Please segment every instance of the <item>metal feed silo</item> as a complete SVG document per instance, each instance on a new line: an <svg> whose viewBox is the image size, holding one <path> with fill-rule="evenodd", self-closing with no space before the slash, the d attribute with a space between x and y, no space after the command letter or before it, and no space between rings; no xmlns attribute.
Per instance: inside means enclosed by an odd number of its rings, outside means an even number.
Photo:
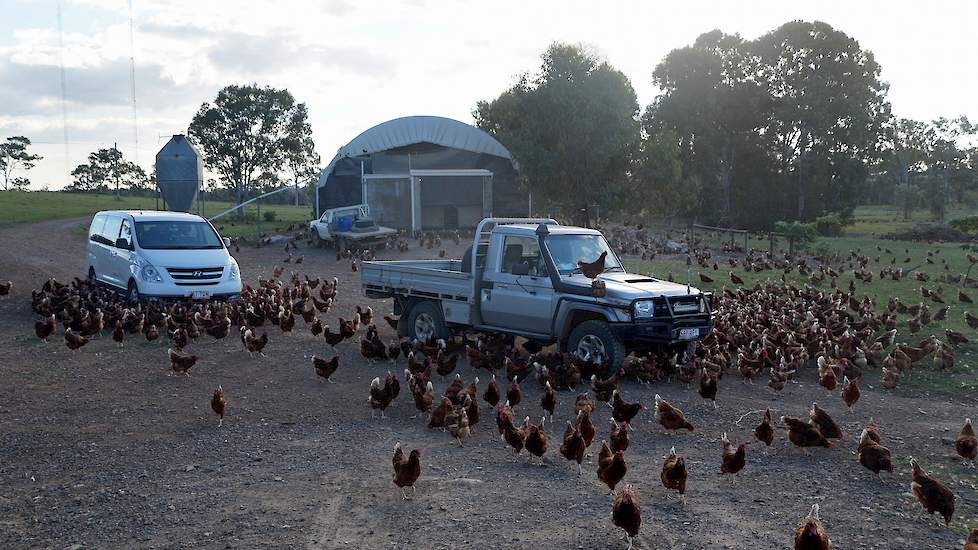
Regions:
<svg viewBox="0 0 978 550"><path fill-rule="evenodd" d="M177 134L173 136L156 155L156 178L157 184L165 200L167 208L172 211L190 212L203 181L203 168L201 156L185 136Z"/></svg>

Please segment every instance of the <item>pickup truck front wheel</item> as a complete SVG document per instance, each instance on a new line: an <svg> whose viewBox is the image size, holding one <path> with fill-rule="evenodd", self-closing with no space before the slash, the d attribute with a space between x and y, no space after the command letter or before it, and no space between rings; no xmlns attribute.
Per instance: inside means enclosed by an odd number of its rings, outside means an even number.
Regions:
<svg viewBox="0 0 978 550"><path fill-rule="evenodd" d="M572 330L568 340L567 351L575 354L586 362L589 358L599 364L607 362L609 372L615 372L622 367L625 355L626 355L624 345L621 341L612 331L606 322L597 320L589 320L581 323Z"/></svg>
<svg viewBox="0 0 978 550"><path fill-rule="evenodd" d="M442 315L439 305L430 301L423 301L415 304L411 309L408 318L407 326L408 336L421 341L425 341L432 337L436 339L448 339L448 330Z"/></svg>

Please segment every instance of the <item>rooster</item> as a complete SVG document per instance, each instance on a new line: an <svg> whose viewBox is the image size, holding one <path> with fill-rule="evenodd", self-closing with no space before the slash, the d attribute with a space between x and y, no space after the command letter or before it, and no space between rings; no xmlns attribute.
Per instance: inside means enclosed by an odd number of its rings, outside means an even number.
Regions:
<svg viewBox="0 0 978 550"><path fill-rule="evenodd" d="M612 518L614 525L624 530L628 541L628 550L631 550L633 543L633 538L637 536L639 532L641 524L641 509L638 499L633 490L631 484L628 484L619 495L617 495L613 503Z"/></svg>
<svg viewBox="0 0 978 550"><path fill-rule="evenodd" d="M124 344L126 336L126 332L124 328L121 320L117 320L112 336L113 339L116 343L117 347L122 348ZM177 346L178 348L182 348L182 346Z"/></svg>
<svg viewBox="0 0 978 550"><path fill-rule="evenodd" d="M549 415L551 423L553 422L553 418L556 405L556 396L549 381L545 381L545 388L541 398L541 406Z"/></svg>
<svg viewBox="0 0 978 550"><path fill-rule="evenodd" d="M718 385L717 378L709 373L705 367L702 370L702 375L700 380L699 395L704 399L708 399L712 401L715 410L718 408L716 397L718 390Z"/></svg>
<svg viewBox="0 0 978 550"><path fill-rule="evenodd" d="M978 550L978 528L973 528L970 533L962 550Z"/></svg>
<svg viewBox="0 0 978 550"><path fill-rule="evenodd" d="M774 428L770 409L766 409L761 424L755 427L754 432L755 438L759 441L763 442L766 446L770 446L774 439Z"/></svg>
<svg viewBox="0 0 978 550"><path fill-rule="evenodd" d="M547 435L545 431L544 424L547 417L543 417L540 424L536 425L529 421L529 417L527 417L526 426L527 432L526 434L525 447L530 456L530 461L535 456L541 459L541 465L543 465L543 456L546 452L548 447Z"/></svg>
<svg viewBox="0 0 978 550"><path fill-rule="evenodd" d="M415 492L415 484L421 474L421 467L420 463L421 451L418 449L414 449L410 452L409 456L405 457L400 442L396 442L394 448L394 452L392 460L393 470L393 483L402 490L402 499L409 500L404 488L411 487L411 499L413 499Z"/></svg>
<svg viewBox="0 0 978 550"><path fill-rule="evenodd" d="M376 377L371 381L369 394L366 401L370 405L372 418L374 418L374 411L378 409L381 411L381 417L385 419L385 410L396 397L399 387L396 377L388 373L385 383L381 387L380 378Z"/></svg>
<svg viewBox="0 0 978 550"><path fill-rule="evenodd" d="M482 397L490 406L494 407L500 402L501 396L496 381L495 375L493 374Z"/></svg>
<svg viewBox="0 0 978 550"><path fill-rule="evenodd" d="M686 501L685 496L686 485L688 473L683 456L676 453L674 445L670 450L669 454L663 457L664 461L660 475L660 480L665 488L679 492L681 500L684 506Z"/></svg>
<svg viewBox="0 0 978 550"><path fill-rule="evenodd" d="M610 421L613 427L609 435L610 445L612 451L617 452L618 450L625 451L629 446L630 442L628 433L629 427L627 420L620 425L616 419L612 418Z"/></svg>
<svg viewBox="0 0 978 550"><path fill-rule="evenodd" d="M880 478L880 472L883 471L893 472L893 468L890 450L880 444L879 440L874 438L873 433L868 426L863 431L860 437L857 452L858 460L861 465L873 472ZM877 431L874 437L878 438L880 436Z"/></svg>
<svg viewBox="0 0 978 550"><path fill-rule="evenodd" d="M624 459L624 451L613 452L608 445L606 441L603 441L598 457L597 477L601 481L609 488L609 495L614 494L616 485L623 479L627 472L628 467Z"/></svg>
<svg viewBox="0 0 978 550"><path fill-rule="evenodd" d="M580 430L581 434L584 439L586 447L589 447L593 440L596 434L596 430L590 417L590 413L582 410L578 412L577 426Z"/></svg>
<svg viewBox="0 0 978 550"><path fill-rule="evenodd" d="M36 321L34 325L36 336L44 342L47 343L49 337L55 334L57 325L55 315L52 314L44 320Z"/></svg>
<svg viewBox="0 0 978 550"><path fill-rule="evenodd" d="M590 262L578 261L577 264L578 268L584 276L590 279L594 279L599 275L604 272L605 266L605 262L607 255L607 251L603 251L596 260Z"/></svg>
<svg viewBox="0 0 978 550"><path fill-rule="evenodd" d="M860 379L851 380L847 377L843 378L842 398L848 408L849 412L851 412L853 407L860 397L861 393L858 383Z"/></svg>
<svg viewBox="0 0 978 550"><path fill-rule="evenodd" d="M673 406L667 402L657 393L655 397L656 408L655 417L657 421L661 425L668 430L676 431L681 429L685 429L692 433L695 429L693 425L687 421L681 410Z"/></svg>
<svg viewBox="0 0 978 550"><path fill-rule="evenodd" d="M522 399L522 391L515 377L511 382L511 383L506 395L509 405L514 408L519 405Z"/></svg>
<svg viewBox="0 0 978 550"><path fill-rule="evenodd" d="M458 413L454 422L448 424L448 429L450 434L458 443L460 447L464 446L462 440L470 436L471 432L470 422L465 407L463 407ZM467 395L466 397L466 403L471 400Z"/></svg>
<svg viewBox="0 0 978 550"><path fill-rule="evenodd" d="M591 387L596 399L603 402L607 402L611 400L613 392L618 389L620 377L624 374L623 369L619 369L614 375L606 379L599 379L596 374L592 374L591 379Z"/></svg>
<svg viewBox="0 0 978 550"><path fill-rule="evenodd" d="M968 462L969 466L975 468L975 460L978 455L978 440L972 426L971 419L967 418L955 441L955 448L958 455Z"/></svg>
<svg viewBox="0 0 978 550"><path fill-rule="evenodd" d="M724 433L722 437L723 446L721 468L721 473L730 474L736 474L746 466L746 448L748 444L743 441L735 451L726 433Z"/></svg>
<svg viewBox="0 0 978 550"><path fill-rule="evenodd" d="M579 475L582 475L582 464L585 452L587 446L581 434L579 426L575 425L568 420L560 449L560 453L568 460L577 462L579 469Z"/></svg>
<svg viewBox="0 0 978 550"><path fill-rule="evenodd" d="M787 430L788 440L794 445L806 449L810 447L831 447L832 443L826 438L822 434L815 425L803 421L799 419L786 416L781 416L781 421L785 426Z"/></svg>
<svg viewBox="0 0 978 550"><path fill-rule="evenodd" d="M819 503L813 505L809 514L796 530L794 540L794 550L831 550L831 542L819 518Z"/></svg>
<svg viewBox="0 0 978 550"><path fill-rule="evenodd" d="M523 450L527 438L528 430L530 423L529 416L525 416L523 428L515 425L511 417L505 421L503 432L503 440L513 448L514 455L518 455Z"/></svg>
<svg viewBox="0 0 978 550"><path fill-rule="evenodd" d="M313 354L312 361L316 374L330 383L333 383L331 377L339 367L339 354L335 354L333 358L329 360L323 359L316 355Z"/></svg>
<svg viewBox="0 0 978 550"><path fill-rule="evenodd" d="M67 348L73 351L77 350L91 341L87 337L74 333L71 328L67 328L64 333L64 341Z"/></svg>
<svg viewBox="0 0 978 550"><path fill-rule="evenodd" d="M612 393L612 399L609 405L612 409L612 415L614 420L627 423L632 421L635 416L646 408L642 404L637 402L633 403L626 402L621 396L616 388Z"/></svg>
<svg viewBox="0 0 978 550"><path fill-rule="evenodd" d="M912 475L911 492L929 515L938 512L948 526L952 518L955 506L955 494L944 484L924 471L919 465L916 459L911 456Z"/></svg>
<svg viewBox="0 0 978 550"><path fill-rule="evenodd" d="M213 393L211 404L212 409L219 418L218 428L222 426L227 407L227 402L224 391L222 386L219 386Z"/></svg>
<svg viewBox="0 0 978 550"><path fill-rule="evenodd" d="M186 353L182 353L170 348L168 351L168 355L171 365L171 369L175 372L184 374L189 377L189 371L196 363L199 358L195 355Z"/></svg>
<svg viewBox="0 0 978 550"><path fill-rule="evenodd" d="M267 332L263 332L261 336L256 338L253 333L252 329L245 329L243 335L243 339L244 347L251 357L256 353L262 357L264 357L263 349L268 344L268 336Z"/></svg>
<svg viewBox="0 0 978 550"><path fill-rule="evenodd" d="M810 417L814 425L818 427L819 432L827 439L843 439L844 435L843 431L829 414L828 412L818 406L816 402L813 402L810 412Z"/></svg>

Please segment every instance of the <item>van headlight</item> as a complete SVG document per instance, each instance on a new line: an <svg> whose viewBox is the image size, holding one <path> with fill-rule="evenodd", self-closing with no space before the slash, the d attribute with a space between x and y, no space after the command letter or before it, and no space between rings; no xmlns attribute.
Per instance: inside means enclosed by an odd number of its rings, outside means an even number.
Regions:
<svg viewBox="0 0 978 550"><path fill-rule="evenodd" d="M237 263L232 259L230 263L229 274L229 280L234 281L238 280L240 275L239 274L239 268Z"/></svg>
<svg viewBox="0 0 978 550"><path fill-rule="evenodd" d="M637 319L644 318L652 318L654 314L654 300L641 300L636 302L633 307L633 317Z"/></svg>
<svg viewBox="0 0 978 550"><path fill-rule="evenodd" d="M162 282L162 278L158 270L152 264L146 264L141 267L140 273L141 277L144 281L151 282L155 282L159 283Z"/></svg>

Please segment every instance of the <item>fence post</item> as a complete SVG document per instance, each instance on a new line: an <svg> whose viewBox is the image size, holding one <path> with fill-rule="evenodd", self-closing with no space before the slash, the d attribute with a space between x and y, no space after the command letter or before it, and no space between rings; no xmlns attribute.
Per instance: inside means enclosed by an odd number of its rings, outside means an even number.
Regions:
<svg viewBox="0 0 978 550"><path fill-rule="evenodd" d="M770 232L769 235L769 254L773 256L774 250L774 232Z"/></svg>
<svg viewBox="0 0 978 550"><path fill-rule="evenodd" d="M257 239L257 246L260 246L261 240L261 218L260 201L256 201L257 212L256 217Z"/></svg>

